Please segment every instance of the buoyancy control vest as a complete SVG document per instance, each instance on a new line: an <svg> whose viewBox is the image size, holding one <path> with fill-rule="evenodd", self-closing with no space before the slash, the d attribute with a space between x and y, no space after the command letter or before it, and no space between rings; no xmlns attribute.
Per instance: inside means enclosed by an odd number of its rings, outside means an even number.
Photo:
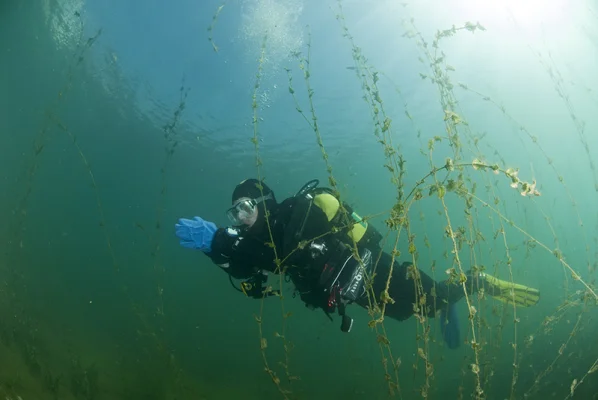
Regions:
<svg viewBox="0 0 598 400"><path fill-rule="evenodd" d="M347 204L339 200L330 189L317 187L318 181L314 180L307 183L296 195L292 214L285 230L283 252L290 265L287 271L306 305L312 308L322 308L328 316L337 309L342 318L341 329L346 332L350 331L353 320L345 314L345 306L356 300L365 294L365 277L370 275L372 264L372 249L378 249L382 236L372 225L365 221Z"/></svg>

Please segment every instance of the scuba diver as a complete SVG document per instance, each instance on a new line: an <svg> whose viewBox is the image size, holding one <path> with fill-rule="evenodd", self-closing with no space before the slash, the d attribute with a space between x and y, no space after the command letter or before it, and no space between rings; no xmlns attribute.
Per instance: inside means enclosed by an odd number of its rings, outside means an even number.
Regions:
<svg viewBox="0 0 598 400"><path fill-rule="evenodd" d="M382 235L370 224L365 221L347 204L338 200L331 189L318 187L318 179L305 184L296 195L278 203L273 191L264 183L254 179L247 179L237 185L232 194L232 206L226 213L233 226L219 228L213 223L196 216L192 219L181 218L175 226L175 232L182 247L202 250L216 265L228 273L232 286L249 297L257 299L281 294L266 285L269 273L284 273L285 279L295 285L293 297L298 293L308 307L314 309L321 308L332 319L331 314L336 310L341 317L341 331L350 332L354 320L346 314L346 307L353 302L365 308L369 306L366 277L374 279L370 283L379 305L386 303L384 315L400 321L405 320L418 311L433 318L439 309L441 313L441 330L443 338L451 349L460 345L459 326L455 305L465 294L463 288L448 281L436 282L421 270L415 270L410 262L393 262L392 256L381 248ZM528 306L537 304L540 294L538 290L498 279L481 272L467 273L468 294L475 293L482 284L486 293L502 301ZM424 310L417 310L418 299L425 298ZM243 280L239 288L233 283L233 278ZM391 265L393 269L388 291L387 283Z"/></svg>

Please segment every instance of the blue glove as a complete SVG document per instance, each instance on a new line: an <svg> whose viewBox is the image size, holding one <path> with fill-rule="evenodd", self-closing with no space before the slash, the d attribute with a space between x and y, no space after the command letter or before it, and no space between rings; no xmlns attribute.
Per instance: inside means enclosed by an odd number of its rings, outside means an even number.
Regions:
<svg viewBox="0 0 598 400"><path fill-rule="evenodd" d="M182 247L197 249L207 252L211 252L211 246L214 235L218 228L213 222L206 221L201 218L196 216L193 220L183 218L179 219L179 223L175 224L175 235L181 239L180 243Z"/></svg>

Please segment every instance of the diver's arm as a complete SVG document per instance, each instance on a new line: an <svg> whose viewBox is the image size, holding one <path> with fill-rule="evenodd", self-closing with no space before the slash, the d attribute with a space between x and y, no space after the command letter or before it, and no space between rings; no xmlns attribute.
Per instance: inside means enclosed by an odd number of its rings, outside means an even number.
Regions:
<svg viewBox="0 0 598 400"><path fill-rule="evenodd" d="M245 280L240 285L240 290L231 280L231 284L239 291L243 292L246 296L255 299L260 299L271 296L278 295L279 291L266 287L265 284L268 278L268 272L262 269L258 269L253 267L256 261L255 254L256 241L248 240L242 236L240 231L234 228L221 228L216 232L212 245L212 251L206 254L222 269L231 277Z"/></svg>
<svg viewBox="0 0 598 400"><path fill-rule="evenodd" d="M242 249L238 249L239 243L242 239L237 229L231 228L218 228L215 223L205 220L200 217L196 216L191 219L181 218L175 225L175 234L180 240L181 247L199 250L203 252L216 264L220 266L224 269L232 276L236 278L247 278L251 276L253 271L247 265L248 258L244 258Z"/></svg>
<svg viewBox="0 0 598 400"><path fill-rule="evenodd" d="M228 227L226 228L219 228L216 232L213 239L210 252L205 253L213 262L234 278L239 279L246 279L251 277L255 272L251 266L244 262L247 258L243 256L243 248L242 244L243 238L235 228Z"/></svg>

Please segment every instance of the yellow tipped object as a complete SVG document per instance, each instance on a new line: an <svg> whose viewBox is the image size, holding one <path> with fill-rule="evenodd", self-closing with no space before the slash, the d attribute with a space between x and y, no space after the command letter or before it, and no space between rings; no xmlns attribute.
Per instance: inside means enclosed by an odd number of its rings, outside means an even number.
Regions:
<svg viewBox="0 0 598 400"><path fill-rule="evenodd" d="M537 304L540 298L540 290L507 281L501 280L493 276L483 273L479 275L490 287L486 288L486 293L498 300L510 304L516 304L517 306L528 307Z"/></svg>

